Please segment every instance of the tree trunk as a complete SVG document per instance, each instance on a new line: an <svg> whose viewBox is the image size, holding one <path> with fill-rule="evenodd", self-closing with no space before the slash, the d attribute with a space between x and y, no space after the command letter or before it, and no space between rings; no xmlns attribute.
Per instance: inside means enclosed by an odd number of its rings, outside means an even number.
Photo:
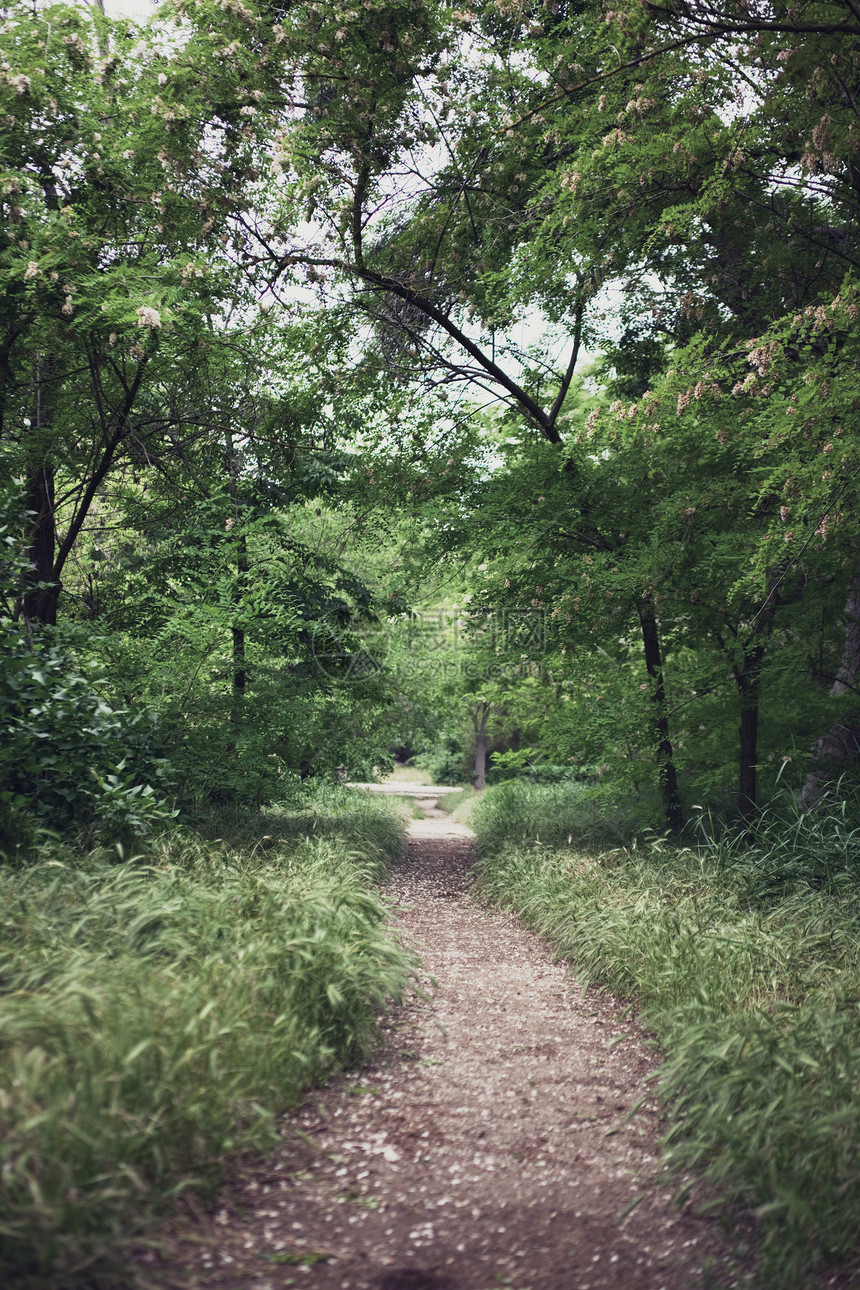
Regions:
<svg viewBox="0 0 860 1290"><path fill-rule="evenodd" d="M31 421L31 436L35 440L33 454L26 473L26 505L32 516L29 556L33 567L25 580L24 593L17 610L32 621L55 625L57 618L57 604L62 588L62 573L100 488L114 463L118 452L128 435L130 416L143 379L146 363L145 358L136 364L136 372L130 385L124 385L123 399L111 416L103 415L101 440L92 447L90 472L80 483L75 501L65 505L63 532L59 538L57 533L55 503L55 471L48 448L52 418L51 402L60 383L57 365L53 360L39 360L36 365L34 411ZM101 414L103 408L97 368L91 363L94 401ZM46 583L40 591L35 584Z"/></svg>
<svg viewBox="0 0 860 1290"><path fill-rule="evenodd" d="M25 585L22 603L23 615L26 620L52 626L57 622L57 604L61 588L54 576L56 537L54 498L54 470L48 465L27 470L25 502L32 524L28 553L30 568L26 571L24 579Z"/></svg>
<svg viewBox="0 0 860 1290"><path fill-rule="evenodd" d="M757 809L757 748L760 684L764 645L745 651L742 667L734 670L740 698L741 709L739 733L739 784L738 807L740 822L748 828L755 818Z"/></svg>
<svg viewBox="0 0 860 1290"><path fill-rule="evenodd" d="M487 739L487 727L490 710L490 705L482 700L477 706L473 714L473 720L476 736L476 742L474 772L474 786L477 791L483 791L486 783Z"/></svg>
<svg viewBox="0 0 860 1290"><path fill-rule="evenodd" d="M54 626L57 620L57 604L61 588L55 572L56 535L55 488L55 470L43 453L45 436L50 429L52 417L50 380L54 374L52 361L40 358L35 363L33 408L31 433L35 431L37 459L28 463L26 472L25 503L31 524L28 552L30 567L25 574L22 610L26 620Z"/></svg>
<svg viewBox="0 0 860 1290"><path fill-rule="evenodd" d="M235 623L232 628L233 694L233 719L238 722L241 718L241 707L244 697L247 681L246 658L246 640L244 628ZM238 540L237 555L237 606L241 613L246 587L249 568L246 536L242 534Z"/></svg>
<svg viewBox="0 0 860 1290"><path fill-rule="evenodd" d="M860 714L855 707L835 721L825 735L818 739L812 750L813 765L806 778L801 795L804 806L810 810L819 800L822 780L830 775L838 775L842 769L860 758ZM860 567L854 571L849 587L845 610L845 640L840 667L830 691L831 696L836 697L849 691L857 692L857 682L860 675Z"/></svg>
<svg viewBox="0 0 860 1290"><path fill-rule="evenodd" d="M246 670L245 643L245 634L244 629L234 625L232 629L233 702L232 715L234 721L239 721L241 717L241 706L245 691L247 675Z"/></svg>
<svg viewBox="0 0 860 1290"><path fill-rule="evenodd" d="M662 655L658 626L651 598L639 602L637 606L640 620L647 672L653 683L651 701L653 706L652 725L658 761L659 783L667 827L675 833L682 828L684 821L670 732L666 700Z"/></svg>
<svg viewBox="0 0 860 1290"><path fill-rule="evenodd" d="M231 628L233 685L232 691L231 720L235 725L241 723L244 697L247 683L246 648L246 635L244 629L237 620ZM238 616L242 614L248 579L249 567L246 533L240 532L237 539L236 556L236 587L235 600ZM231 496L233 501L233 511L232 526L240 526L242 519L238 494L238 478L241 462L235 451L232 434L228 429L226 442Z"/></svg>

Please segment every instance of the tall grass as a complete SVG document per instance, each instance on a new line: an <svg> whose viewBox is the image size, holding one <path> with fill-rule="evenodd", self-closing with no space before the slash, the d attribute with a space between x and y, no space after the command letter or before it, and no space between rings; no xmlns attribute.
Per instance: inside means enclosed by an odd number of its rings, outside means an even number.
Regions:
<svg viewBox="0 0 860 1290"><path fill-rule="evenodd" d="M72 1286L118 1258L181 1189L212 1185L229 1153L275 1140L275 1114L297 1103L308 1084L366 1051L388 1000L400 998L414 964L385 927L386 906L369 884L379 875L382 853L394 847L391 813L381 809L380 845L359 844L369 820L360 806L361 827L349 836L300 837L239 851L178 832L133 863L113 863L102 854L80 861L61 851L25 870L0 870L0 1278L3 1285Z"/></svg>
<svg viewBox="0 0 860 1290"><path fill-rule="evenodd" d="M856 1218L860 1205L860 892L856 838L841 809L792 821L771 816L750 846L729 836L686 849L658 843L590 855L533 841L499 846L506 822L515 835L523 823L522 797L495 797L493 789L475 815L483 853L479 884L487 900L515 909L572 963L578 975L635 1001L666 1051L658 1082L668 1113L667 1159L680 1170L704 1171L721 1203L749 1208L760 1220L763 1283L778 1287L802 1284L815 1268L856 1260L860 1247ZM512 800L521 814L509 819ZM544 790L539 810L548 809Z"/></svg>
<svg viewBox="0 0 860 1290"><path fill-rule="evenodd" d="M457 792L440 796L437 804L442 811L450 815L455 822L470 825L472 813L477 807L481 800L481 794L477 793L471 786L465 786Z"/></svg>
<svg viewBox="0 0 860 1290"><path fill-rule="evenodd" d="M227 810L213 811L197 822L201 835L214 839L223 839L232 846L264 850L305 837L332 837L346 841L352 849L377 866L377 876L381 876L386 865L399 856L403 847L403 815L395 802L338 785L310 783L298 790L290 801L270 806L252 816L244 812L236 815Z"/></svg>
<svg viewBox="0 0 860 1290"><path fill-rule="evenodd" d="M637 799L615 799L602 787L573 782L553 784L537 784L524 779L514 779L496 785L475 803L470 822L477 831L485 850L495 850L505 843L536 840L549 845L616 846L623 844L652 819L654 807Z"/></svg>

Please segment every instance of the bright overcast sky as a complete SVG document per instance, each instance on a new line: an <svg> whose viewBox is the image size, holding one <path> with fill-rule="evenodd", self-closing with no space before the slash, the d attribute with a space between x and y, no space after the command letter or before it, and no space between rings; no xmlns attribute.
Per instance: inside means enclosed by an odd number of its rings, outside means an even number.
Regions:
<svg viewBox="0 0 860 1290"><path fill-rule="evenodd" d="M141 22L146 20L151 14L155 6L152 0L105 0L105 10L108 15L114 17L125 17L134 19Z"/></svg>

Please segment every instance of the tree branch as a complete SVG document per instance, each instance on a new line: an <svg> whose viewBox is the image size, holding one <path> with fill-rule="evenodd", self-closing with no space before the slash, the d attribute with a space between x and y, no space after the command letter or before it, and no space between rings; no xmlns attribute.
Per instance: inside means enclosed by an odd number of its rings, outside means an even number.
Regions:
<svg viewBox="0 0 860 1290"><path fill-rule="evenodd" d="M536 400L500 367L448 317L446 313L426 297L396 279L374 271L367 267L349 263L338 259L322 259L301 255L287 255L282 263L304 263L308 265L338 269L381 291L391 294L411 305L433 321L464 350L493 381L507 391L549 442L560 446L564 441L551 418Z"/></svg>
<svg viewBox="0 0 860 1290"><path fill-rule="evenodd" d="M550 423L554 425L561 410L572 380L581 345L582 328L585 304L581 299L577 304L575 314L575 324L572 350L570 360L555 401L549 415Z"/></svg>

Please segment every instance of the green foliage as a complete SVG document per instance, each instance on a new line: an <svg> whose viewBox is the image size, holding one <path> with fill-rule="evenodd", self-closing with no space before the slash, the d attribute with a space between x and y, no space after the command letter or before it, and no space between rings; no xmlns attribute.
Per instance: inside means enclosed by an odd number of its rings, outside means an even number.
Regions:
<svg viewBox="0 0 860 1290"><path fill-rule="evenodd" d="M0 936L0 1117L3 1123L0 1178L0 1266L4 1284L82 1285L129 1250L182 1188L214 1186L231 1154L277 1142L276 1114L297 1103L304 1089L337 1065L358 1060L374 1039L381 1010L403 991L415 965L385 927L386 907L370 885L399 840L400 825L388 809L341 797L331 814L319 795L305 811L266 820L279 836L259 837L238 849L180 832L148 845L133 863L118 864L98 852L83 858L55 848L36 866L0 873L3 915Z"/></svg>
<svg viewBox="0 0 860 1290"><path fill-rule="evenodd" d="M725 871L735 871L741 876L743 897L753 905L818 890L839 897L850 897L860 882L860 835L857 791L844 780L824 788L818 803L813 809L803 811L789 795L763 809L751 830L742 833L722 828L712 819L702 816L697 826L704 836L711 835L708 845L716 863Z"/></svg>
<svg viewBox="0 0 860 1290"><path fill-rule="evenodd" d="M533 780L519 777L494 785L491 793L476 803L472 817L481 853L493 854L506 843L524 843L539 842L548 846L600 846L625 844L654 821L658 809L656 801L638 798L619 800L615 794L615 788L587 783L584 777L578 782L571 777L560 783L537 783Z"/></svg>
<svg viewBox="0 0 860 1290"><path fill-rule="evenodd" d="M468 782L470 778L470 770L466 758L466 754L459 736L455 734L443 734L438 741L413 758L414 764L428 771L433 784L444 785L453 785Z"/></svg>
<svg viewBox="0 0 860 1290"><path fill-rule="evenodd" d="M91 562L89 541L82 544L70 590L89 598L101 630L94 643L93 664L101 669L110 695L158 708L161 737L174 767L183 802L199 810L208 802L259 804L277 799L303 770L330 778L340 766L353 778L370 779L372 766L384 760L400 710L399 696L383 667L353 668L384 605L384 598L349 568L326 533L343 489L337 474L325 486L332 496L311 507L304 499L305 488L324 486L307 476L316 455L309 441L301 440L288 467L256 465L263 477L253 472L250 451L232 497L221 453L202 449L196 464L202 472L213 471L207 498L197 496L194 475L173 477L170 490L149 477L148 495L132 485L114 501L116 522L94 536L97 559ZM181 523L176 517L177 496L184 502Z"/></svg>
<svg viewBox="0 0 860 1290"><path fill-rule="evenodd" d="M345 839L362 857L362 877L368 882L381 880L388 866L401 855L403 847L403 824L399 814L377 796L333 784L319 783L309 780L303 786L294 785L291 797L284 803L272 805L249 818L245 813L234 814L232 821L223 810L197 822L204 835L211 838L222 838L235 848L251 846L262 836L267 850L281 843L289 847L295 840L307 837Z"/></svg>
<svg viewBox="0 0 860 1290"><path fill-rule="evenodd" d="M228 64L206 30L196 29L189 11L180 38L174 39L176 16L165 7L146 36L128 22L111 22L98 7L55 4L36 8L16 2L7 7L3 38L8 73L0 85L5 125L0 152L0 199L8 235L0 251L0 295L4 360L0 384L0 436L26 485L32 559L41 588L27 591L27 617L54 623L65 566L102 489L120 467L175 454L178 426L199 425L199 412L185 400L187 384L193 388L212 314L228 311L242 291L226 255L231 216L245 205L257 137L244 118L260 111L237 100L271 83L258 54L245 40L258 21L249 9L219 13L217 30L233 54ZM204 158L199 142L205 134L210 144ZM248 86L237 92L240 68Z"/></svg>
<svg viewBox="0 0 860 1290"><path fill-rule="evenodd" d="M502 408L475 414L504 464L485 490L470 480L470 502L437 508L431 522L456 559L491 554L490 578L469 587L483 605L544 609L552 627L544 657L548 715L533 742L559 764L607 764L631 786L656 777L673 827L681 821L678 781L694 802L737 781L739 813L748 819L756 810L756 767L771 782L792 741L807 747L828 723L826 677L836 670L844 594L854 556L847 502L855 472L850 428L856 421L855 305L844 275L857 264L858 224L851 166L858 113L841 88L854 76L859 32L847 14L815 16L799 31L792 17L758 8L743 17L721 14L719 32L703 8L626 5L614 10L562 5L553 13L481 5L467 12L443 10L450 52L443 76L420 81L428 143L444 128L445 149L426 182L396 189L388 116L376 151L368 134L339 149L327 206L320 200L320 264L358 285L352 306L367 318L365 362L396 381L424 382L453 436L462 414L456 383L492 389ZM335 124L296 120L290 131L299 159L283 179L296 203L310 182L308 141L353 126L338 93ZM582 341L607 356L598 374L620 398L593 421L572 373ZM415 149L417 107L403 82L402 147ZM538 318L550 324L539 343L525 345L521 324ZM377 196L387 181L395 191L381 216ZM744 724L737 751L723 733ZM727 60L721 45L729 35L738 43ZM423 10L415 26L418 42L427 32ZM522 685L505 685L508 709ZM428 495L415 483L409 505Z"/></svg>
<svg viewBox="0 0 860 1290"><path fill-rule="evenodd" d="M676 1169L704 1170L718 1204L751 1208L761 1224L763 1281L775 1287L800 1284L815 1267L856 1259L860 1120L857 1105L860 904L856 886L857 842L842 810L822 809L789 827L784 815L764 824L750 849L739 846L731 835L693 849L659 843L587 856L579 848L513 840L505 825L522 828L527 812L512 809L511 784L491 789L472 816L484 854L479 871L480 890L488 900L516 910L566 957L584 982L598 983L636 1001L667 1052L658 1083L670 1115L666 1157ZM560 810L571 810L566 790L553 789Z"/></svg>
<svg viewBox="0 0 860 1290"><path fill-rule="evenodd" d="M91 678L81 670L68 643L48 628L35 636L7 620L0 620L0 725L4 734L0 748L0 849L10 855L30 844L39 828L61 834L76 833L97 842L131 845L169 822L173 814L163 796L170 783L169 768L159 753L154 713L109 707Z"/></svg>
<svg viewBox="0 0 860 1290"><path fill-rule="evenodd" d="M703 1005L682 1011L674 1020L667 1064L661 1070L660 1089L675 1122L667 1137L667 1160L677 1169L706 1169L717 1195L753 1211L762 1229L762 1282L775 1287L814 1284L813 1270L857 1260L857 1243L854 1218L860 1198L856 1169L860 1155L860 1121L857 1110L858 1008L855 976L847 996L838 987L811 993L800 1003L775 1002L768 1007L724 1013ZM800 940L803 925L792 933Z"/></svg>
<svg viewBox="0 0 860 1290"><path fill-rule="evenodd" d="M592 379L597 379L610 396L632 402L640 398L657 384L668 363L665 345L649 333L641 319L628 322L621 335L615 341L604 344L602 358L592 374Z"/></svg>

